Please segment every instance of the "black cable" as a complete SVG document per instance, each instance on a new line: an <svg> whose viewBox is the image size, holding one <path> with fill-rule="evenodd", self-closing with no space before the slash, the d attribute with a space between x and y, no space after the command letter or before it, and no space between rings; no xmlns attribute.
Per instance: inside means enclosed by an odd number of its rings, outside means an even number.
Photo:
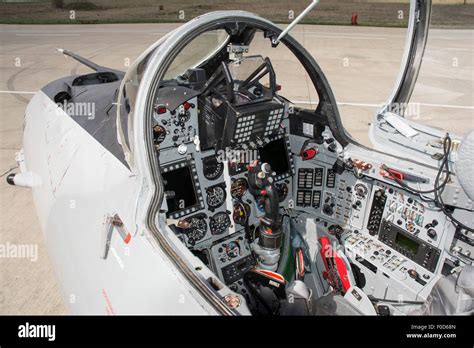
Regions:
<svg viewBox="0 0 474 348"><path fill-rule="evenodd" d="M425 303L422 301L403 301L401 302L397 300L390 300L377 298L370 296L369 295L369 300L372 302L383 302L402 305L421 305Z"/></svg>
<svg viewBox="0 0 474 348"><path fill-rule="evenodd" d="M449 157L451 150L452 141L448 132L443 142L443 155L438 172L435 178L433 189L424 191L415 189L406 184L401 180L394 177L394 181L402 187L421 198L423 201L428 202L435 203L441 210L451 221L454 224L468 231L474 232L473 228L468 227L452 216L452 213L448 211L441 197L443 191L450 178L449 161ZM421 196L423 194L429 194L434 193L434 199L428 199ZM440 179L443 172L447 173L442 183L440 185ZM382 169L386 170L389 173L391 173L390 169L386 165L382 165ZM456 209L460 209L470 211L469 209L459 208L455 207Z"/></svg>
<svg viewBox="0 0 474 348"><path fill-rule="evenodd" d="M438 205L442 210L445 215L451 220L451 222L460 227L471 232L474 232L474 228L469 227L453 217L452 213L447 210L445 205L442 199L441 195L443 191L443 187L439 184L440 174L439 172L436 178L434 185L436 189L434 193L435 195L435 199L438 203ZM443 143L443 151L446 158L448 158L451 150L451 139L448 133ZM449 164L446 160L445 166L447 171L449 177Z"/></svg>

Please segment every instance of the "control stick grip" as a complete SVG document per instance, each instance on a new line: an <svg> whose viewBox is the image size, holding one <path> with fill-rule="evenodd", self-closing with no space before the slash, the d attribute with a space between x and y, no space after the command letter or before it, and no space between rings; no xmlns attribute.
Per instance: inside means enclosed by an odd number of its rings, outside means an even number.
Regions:
<svg viewBox="0 0 474 348"><path fill-rule="evenodd" d="M265 214L261 220L261 223L259 228L260 232L259 245L264 248L273 250L281 248L281 236L282 234L279 213L279 198L278 191L274 184L273 172L270 165L267 163L260 164L256 162L249 167L248 181L250 191L257 201L262 202L264 208Z"/></svg>

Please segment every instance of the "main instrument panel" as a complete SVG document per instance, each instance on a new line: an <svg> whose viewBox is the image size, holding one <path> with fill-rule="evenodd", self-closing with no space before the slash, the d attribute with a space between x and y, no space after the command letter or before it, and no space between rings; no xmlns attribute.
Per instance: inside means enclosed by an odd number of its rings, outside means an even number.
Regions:
<svg viewBox="0 0 474 348"><path fill-rule="evenodd" d="M385 299L424 300L440 274L447 274L461 262L472 263L473 234L459 229L455 230L444 214L431 202L400 187L390 180L378 175L379 161L354 159L334 138L328 126L319 124L304 124L308 120L299 117L286 100L275 94L265 99L253 86L246 94L253 94L248 103L232 104L218 93L206 93L183 99L175 109L171 111L159 98L155 107L155 144L158 148L166 199L162 208L176 234L191 251L208 255L206 263L225 284L242 293L246 291L242 283L243 274L257 263L251 246L257 227L265 213L265 203L250 190L248 173L250 164L256 161L269 164L273 173L274 186L278 193L280 212L295 219L304 216L315 223L316 229L305 233L314 233L317 237L328 236L344 250L353 271L358 270L357 285L368 294ZM320 137L314 137L315 129L321 129ZM326 287L324 279L320 278L321 286Z"/></svg>

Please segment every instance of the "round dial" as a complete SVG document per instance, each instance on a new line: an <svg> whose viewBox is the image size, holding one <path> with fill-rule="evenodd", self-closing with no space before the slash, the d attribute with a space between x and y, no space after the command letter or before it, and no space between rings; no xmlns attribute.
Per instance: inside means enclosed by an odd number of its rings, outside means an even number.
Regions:
<svg viewBox="0 0 474 348"><path fill-rule="evenodd" d="M282 202L285 200L288 194L288 187L286 183L279 183L275 185L277 186L276 187L278 192L279 197L279 201Z"/></svg>
<svg viewBox="0 0 474 348"><path fill-rule="evenodd" d="M206 158L203 160L203 166L204 168L203 173L206 179L210 180L214 180L221 176L222 172L223 172L224 166L223 162L218 161L217 157L215 156L211 156Z"/></svg>
<svg viewBox="0 0 474 348"><path fill-rule="evenodd" d="M359 183L354 186L356 187L354 187L357 194L358 195L362 197L365 197L368 192L368 190L366 186L362 184Z"/></svg>
<svg viewBox="0 0 474 348"><path fill-rule="evenodd" d="M219 212L210 218L209 226L211 231L211 234L215 235L219 235L224 233L227 230L231 223L229 216L226 212Z"/></svg>
<svg viewBox="0 0 474 348"><path fill-rule="evenodd" d="M246 179L244 178L240 178L236 180L231 184L231 194L233 198L239 199L247 192L248 188L248 183Z"/></svg>
<svg viewBox="0 0 474 348"><path fill-rule="evenodd" d="M246 224L248 220L250 212L250 207L249 205L245 203L240 202L236 204L235 204L233 208L233 219L236 224L242 225L242 226Z"/></svg>
<svg viewBox="0 0 474 348"><path fill-rule="evenodd" d="M159 144L163 142L166 136L166 130L163 126L159 125L155 125L153 129L154 140L154 144Z"/></svg>
<svg viewBox="0 0 474 348"><path fill-rule="evenodd" d="M328 231L330 235L339 236L344 232L344 229L339 225L335 224L328 226Z"/></svg>
<svg viewBox="0 0 474 348"><path fill-rule="evenodd" d="M186 219L186 220L189 224L189 226L185 231L188 237L188 239L189 243L193 244L197 241L201 240L206 235L207 229L207 224L204 216L194 216Z"/></svg>
<svg viewBox="0 0 474 348"><path fill-rule="evenodd" d="M214 209L220 206L224 203L226 197L226 193L224 188L221 186L215 186L207 189L207 202L209 209Z"/></svg>
<svg viewBox="0 0 474 348"><path fill-rule="evenodd" d="M183 125L190 120L191 115L189 111L183 109L183 111L180 111L178 117L180 124Z"/></svg>
<svg viewBox="0 0 474 348"><path fill-rule="evenodd" d="M226 253L228 257L233 258L238 257L240 254L240 246L238 242L236 241L231 241L225 246L226 250Z"/></svg>

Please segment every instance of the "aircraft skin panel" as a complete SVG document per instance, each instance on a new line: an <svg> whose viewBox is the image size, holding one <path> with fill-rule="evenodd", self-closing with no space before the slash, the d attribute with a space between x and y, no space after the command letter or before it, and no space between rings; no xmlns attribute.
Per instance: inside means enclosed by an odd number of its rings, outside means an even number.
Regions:
<svg viewBox="0 0 474 348"><path fill-rule="evenodd" d="M100 143L126 166L128 167L122 147L118 142L117 136L116 113L117 105L116 92L122 80L120 78L116 81L103 84L96 84L81 86L74 86L73 83L77 76L68 76L52 82L40 89L53 101L59 92L69 91L73 98L68 103L59 102L67 114L90 134ZM70 105L77 105L77 108L68 107Z"/></svg>
<svg viewBox="0 0 474 348"><path fill-rule="evenodd" d="M33 188L33 195L41 226L66 301L72 313L85 314L133 314L137 313L190 314L204 314L213 313L200 300L181 276L170 267L170 260L148 241L147 233L139 232L134 217L139 185L138 181L123 164L81 127L69 117L46 95L40 91L33 98L28 107L25 120L24 151L27 170L36 173L42 180L42 186ZM112 234L109 253L105 260L101 258L105 245L103 241L104 221L107 214L118 214L127 230L131 233L131 240L127 245L116 230Z"/></svg>

